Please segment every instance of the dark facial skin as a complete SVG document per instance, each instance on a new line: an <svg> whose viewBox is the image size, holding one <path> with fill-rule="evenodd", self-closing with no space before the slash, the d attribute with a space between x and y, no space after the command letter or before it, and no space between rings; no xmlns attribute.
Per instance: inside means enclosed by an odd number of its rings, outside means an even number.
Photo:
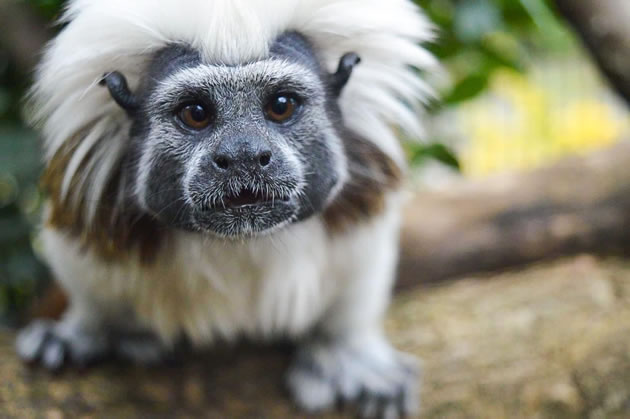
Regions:
<svg viewBox="0 0 630 419"><path fill-rule="evenodd" d="M273 231L287 224L305 219L322 211L342 176L341 117L337 99L359 58L351 53L342 57L337 73L329 74L323 71L309 43L298 33L287 33L278 38L270 50L270 61L231 67L204 63L196 51L181 45L169 46L155 55L148 72L136 94L130 91L123 75L117 72L108 73L103 80L113 98L133 120L132 136L125 166L132 180L129 186L140 206L166 225L191 231L207 232L224 237L244 237Z"/></svg>

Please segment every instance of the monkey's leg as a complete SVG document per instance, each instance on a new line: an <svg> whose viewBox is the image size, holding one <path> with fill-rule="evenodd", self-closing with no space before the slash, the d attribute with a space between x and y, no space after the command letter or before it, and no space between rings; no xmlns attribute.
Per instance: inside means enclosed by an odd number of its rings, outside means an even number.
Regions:
<svg viewBox="0 0 630 419"><path fill-rule="evenodd" d="M417 398L419 369L414 359L405 354L397 352L382 336L356 336L345 338L328 338L320 337L302 346L290 370L288 380L289 388L297 404L308 412L318 412L332 408L339 404L356 403L361 417L368 418L398 418L415 414L418 410Z"/></svg>
<svg viewBox="0 0 630 419"><path fill-rule="evenodd" d="M37 363L50 370L57 370L68 364L85 366L110 357L122 358L138 363L154 363L162 359L166 352L157 338L152 334L130 325L123 325L122 319L112 321L100 313L96 304L89 304L85 301L73 301L71 306L60 321L44 320L35 320L19 333L16 343L17 352L24 361L30 363Z"/></svg>
<svg viewBox="0 0 630 419"><path fill-rule="evenodd" d="M166 352L158 340L144 328L140 327L132 311L124 302L125 298L115 293L108 293L109 289L116 288L113 277L130 278L124 268L115 270L107 263L84 251L82 247L62 233L52 229L44 229L41 236L45 256L54 275L69 297L70 306L60 321L42 320L35 320L19 334L16 343L17 351L20 357L27 362L38 363L49 369L57 369L67 364L85 365L101 360L106 357L115 356L138 362L155 362Z"/></svg>
<svg viewBox="0 0 630 419"><path fill-rule="evenodd" d="M312 412L330 408L341 402L357 403L361 417L378 418L394 418L411 415L417 412L418 382L419 369L412 358L395 350L386 339L382 326L383 317L389 302L398 251L397 216L390 214L346 244L347 250L337 249L346 257L351 278L346 278L348 286L324 321L316 334L303 341L288 375L288 383L295 400L302 408Z"/></svg>
<svg viewBox="0 0 630 419"><path fill-rule="evenodd" d="M86 305L74 302L60 321L46 320L35 320L19 333L16 343L17 354L26 362L33 363L39 363L46 368L52 370L57 370L69 362L80 365L90 364L105 357L109 350L108 339L94 306L88 310Z"/></svg>

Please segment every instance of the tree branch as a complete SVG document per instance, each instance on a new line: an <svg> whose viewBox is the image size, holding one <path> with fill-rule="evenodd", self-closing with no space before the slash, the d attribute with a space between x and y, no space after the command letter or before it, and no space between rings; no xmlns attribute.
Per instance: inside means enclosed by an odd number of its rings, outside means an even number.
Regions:
<svg viewBox="0 0 630 419"><path fill-rule="evenodd" d="M626 0L556 0L557 9L568 21L572 25L594 57L597 63L612 85L625 100L630 105L630 3Z"/></svg>
<svg viewBox="0 0 630 419"><path fill-rule="evenodd" d="M580 253L607 254L628 251L630 245L630 143L623 142L610 149L578 158L569 158L553 166L532 172L498 177L474 182L466 181L439 192L424 191L418 194L407 208L403 230L403 240L399 284L401 288L444 280L472 273L494 271Z"/></svg>

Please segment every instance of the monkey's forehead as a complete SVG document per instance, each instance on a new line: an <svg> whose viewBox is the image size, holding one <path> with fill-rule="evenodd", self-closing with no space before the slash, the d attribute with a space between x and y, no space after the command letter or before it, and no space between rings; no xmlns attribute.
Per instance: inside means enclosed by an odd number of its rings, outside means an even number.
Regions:
<svg viewBox="0 0 630 419"><path fill-rule="evenodd" d="M411 0L187 0L183 2L179 0L69 0L64 20L81 25L85 30L107 32L112 43L130 45L145 39L163 44L165 40L186 42L202 52L203 58L220 60L229 64L263 58L268 52L273 40L286 31L295 30L305 34L309 38L319 38L319 48L344 50L362 38L371 37L374 44L382 35L406 38L412 41L424 41L433 37L431 26L422 16Z"/></svg>
<svg viewBox="0 0 630 419"><path fill-rule="evenodd" d="M285 60L272 58L236 66L206 64L200 63L195 66L183 68L175 71L160 81L154 89L160 97L166 100L176 101L189 90L196 90L212 92L217 90L235 93L242 89L248 89L255 87L270 90L283 90L300 93L311 98L323 96L324 92L324 86L319 75L306 66Z"/></svg>

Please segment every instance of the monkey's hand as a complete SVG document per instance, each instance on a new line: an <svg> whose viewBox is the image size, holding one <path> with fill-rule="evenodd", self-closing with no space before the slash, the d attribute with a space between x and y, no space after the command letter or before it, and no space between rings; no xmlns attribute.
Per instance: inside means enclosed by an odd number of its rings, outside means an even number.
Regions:
<svg viewBox="0 0 630 419"><path fill-rule="evenodd" d="M360 417L393 419L416 414L418 410L418 377L419 369L414 359L393 349L383 337L371 337L351 340L329 340L322 338L305 344L298 353L288 377L289 388L296 402L306 411L317 412L331 408L338 404L353 403L357 405Z"/></svg>
<svg viewBox="0 0 630 419"><path fill-rule="evenodd" d="M123 359L143 364L160 362L167 353L158 340L151 334L144 332L128 332L110 331L104 328L86 327L67 318L59 322L47 320L36 320L19 333L16 343L17 353L23 361L33 364L38 364L52 371L56 371L69 364L82 367L87 366L110 357Z"/></svg>

